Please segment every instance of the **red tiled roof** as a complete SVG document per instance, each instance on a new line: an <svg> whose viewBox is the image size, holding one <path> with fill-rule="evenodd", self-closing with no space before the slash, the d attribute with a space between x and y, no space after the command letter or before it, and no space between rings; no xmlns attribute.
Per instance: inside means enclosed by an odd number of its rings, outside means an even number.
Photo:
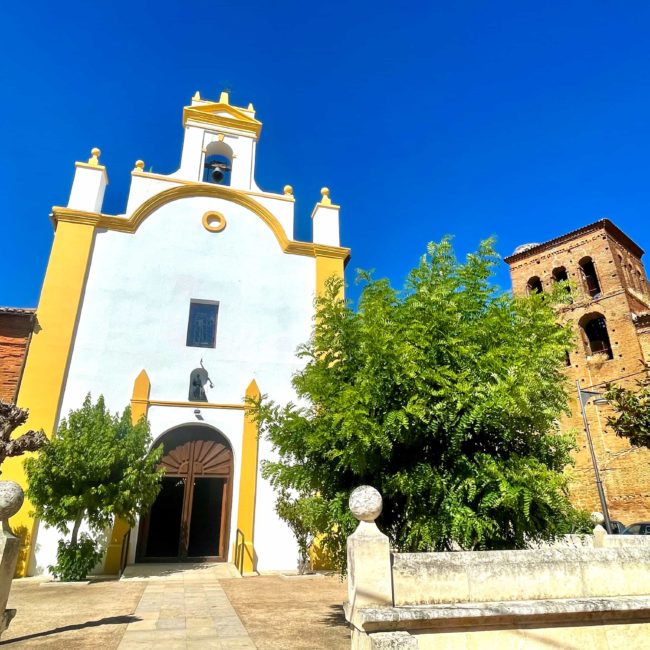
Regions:
<svg viewBox="0 0 650 650"><path fill-rule="evenodd" d="M35 308L26 308L4 307L0 307L0 314L30 315L33 316L35 313Z"/></svg>

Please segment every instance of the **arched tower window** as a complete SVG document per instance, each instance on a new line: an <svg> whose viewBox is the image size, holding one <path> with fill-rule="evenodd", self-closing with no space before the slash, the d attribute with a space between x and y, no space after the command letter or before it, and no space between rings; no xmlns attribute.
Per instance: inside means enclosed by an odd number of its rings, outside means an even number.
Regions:
<svg viewBox="0 0 650 650"><path fill-rule="evenodd" d="M540 278L536 276L532 276L528 281L527 285L527 289L529 294L538 293L543 293L543 287Z"/></svg>
<svg viewBox="0 0 650 650"><path fill-rule="evenodd" d="M598 353L605 353L608 359L612 359L613 355L605 318L602 314L594 313L584 316L579 323L583 333L588 354L591 355Z"/></svg>
<svg viewBox="0 0 650 650"><path fill-rule="evenodd" d="M601 289L594 263L591 257L585 257L579 262L585 287L588 294L592 298L600 295Z"/></svg>
<svg viewBox="0 0 650 650"><path fill-rule="evenodd" d="M568 276L565 266L555 268L552 272L552 275L555 282L568 281Z"/></svg>
<svg viewBox="0 0 650 650"><path fill-rule="evenodd" d="M569 278L566 268L563 266L554 268L552 272L553 281L557 283L560 282L568 282ZM566 287L567 293L571 294L571 288L567 283Z"/></svg>
<svg viewBox="0 0 650 650"><path fill-rule="evenodd" d="M228 145L221 141L216 141L211 143L206 147L203 176L203 181L205 182L223 185L230 185L233 156L232 150Z"/></svg>

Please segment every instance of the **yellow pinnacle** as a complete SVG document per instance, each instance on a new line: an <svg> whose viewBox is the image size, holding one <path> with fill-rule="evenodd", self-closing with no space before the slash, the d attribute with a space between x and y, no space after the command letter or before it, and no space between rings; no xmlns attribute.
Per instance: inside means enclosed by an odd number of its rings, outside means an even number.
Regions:
<svg viewBox="0 0 650 650"><path fill-rule="evenodd" d="M329 196L330 192L329 188L325 187L324 186L321 190L321 199L320 203L323 205L331 205L331 200Z"/></svg>
<svg viewBox="0 0 650 650"><path fill-rule="evenodd" d="M99 166L99 157L101 154L101 152L99 148L96 147L91 150L91 158L89 158L88 163L89 165L98 166Z"/></svg>

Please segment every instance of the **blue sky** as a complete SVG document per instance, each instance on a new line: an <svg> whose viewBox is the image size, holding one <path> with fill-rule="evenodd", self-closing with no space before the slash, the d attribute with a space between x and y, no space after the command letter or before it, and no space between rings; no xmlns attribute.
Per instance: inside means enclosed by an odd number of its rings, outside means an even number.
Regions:
<svg viewBox="0 0 650 650"><path fill-rule="evenodd" d="M8 2L0 19L1 81L0 123L4 131L0 149L3 243L0 259L0 305L35 306L52 239L49 209L66 203L76 160L86 159L92 146L99 146L110 177L104 212L122 213L134 160L141 158L158 173L170 173L178 167L182 134L181 110L196 90L215 100L223 87L232 88L231 103L245 105L252 100L264 125L258 150L257 182L264 190L277 191L290 182L297 198L298 234L308 238L310 213L322 185L330 186L333 200L342 205L342 240L354 252L347 274L355 298L354 268L371 268L398 286L430 242L452 233L460 256L475 248L480 239L495 234L501 255L508 255L519 243L549 239L606 215L643 247L650 247L650 38L650 4L643 2L498 2L472 1L397 3L359 2L167 2ZM503 288L510 287L505 264L496 279Z"/></svg>

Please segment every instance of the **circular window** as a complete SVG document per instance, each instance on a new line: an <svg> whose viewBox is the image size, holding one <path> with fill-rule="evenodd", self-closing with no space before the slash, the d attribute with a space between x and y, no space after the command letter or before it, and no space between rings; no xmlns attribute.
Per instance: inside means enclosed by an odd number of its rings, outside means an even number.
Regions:
<svg viewBox="0 0 650 650"><path fill-rule="evenodd" d="M225 229L226 225L226 220L224 216L220 213L215 211L209 211L204 214L202 219L202 223L205 229L212 233L220 232Z"/></svg>

